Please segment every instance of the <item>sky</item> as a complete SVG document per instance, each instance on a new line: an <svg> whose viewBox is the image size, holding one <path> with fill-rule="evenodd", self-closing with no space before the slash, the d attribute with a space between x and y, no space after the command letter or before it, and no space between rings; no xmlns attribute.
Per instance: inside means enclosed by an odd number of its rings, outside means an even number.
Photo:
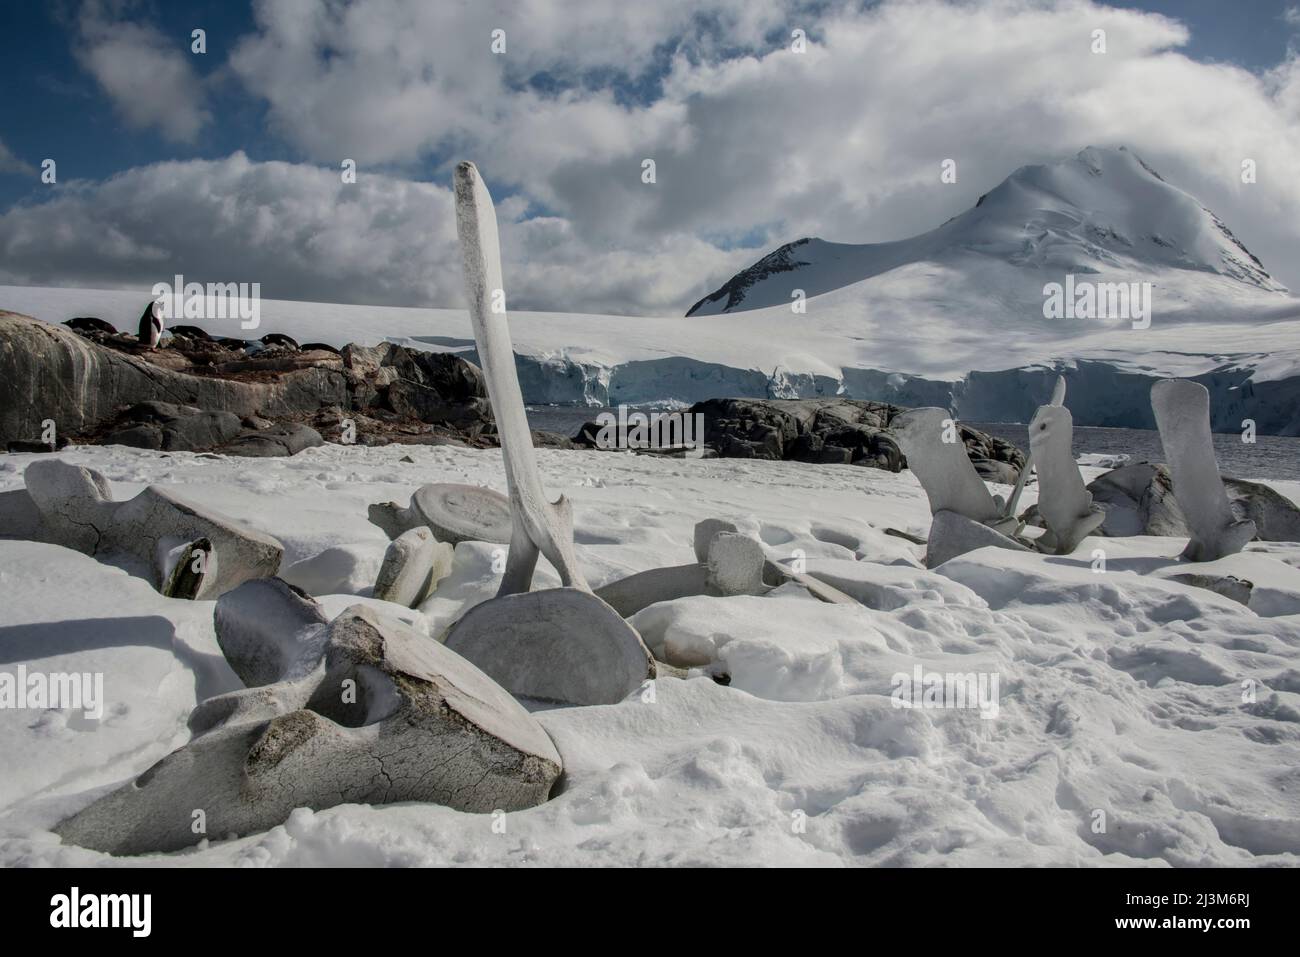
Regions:
<svg viewBox="0 0 1300 957"><path fill-rule="evenodd" d="M1300 2L1279 0L1135 0L1104 5L1086 0L655 0L531 0L527 3L486 0L21 0L0 5L0 283L137 288L161 281L260 282L264 297L411 306L461 306L464 301L450 187L455 162L474 159L497 200L511 309L675 316L777 245L808 235L844 243L912 237L956 215L1021 165L1064 159L1085 146L1127 146L1217 214L1280 281L1300 290ZM940 181L943 160L956 160L957 182ZM1240 182L1245 158L1257 163L1257 182ZM1095 30L1105 30L1106 53L1093 52ZM356 163L355 183L343 181L346 160ZM645 160L654 160L654 182L644 182ZM195 29L204 30L205 50L194 50ZM51 159L55 182L41 181Z"/></svg>

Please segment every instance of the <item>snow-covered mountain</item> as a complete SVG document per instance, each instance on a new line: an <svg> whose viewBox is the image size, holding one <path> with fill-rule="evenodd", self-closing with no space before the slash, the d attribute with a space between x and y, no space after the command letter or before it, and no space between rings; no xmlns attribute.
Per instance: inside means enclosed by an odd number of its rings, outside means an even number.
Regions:
<svg viewBox="0 0 1300 957"><path fill-rule="evenodd" d="M1260 434L1300 435L1300 299L1287 294L1215 216L1186 194L1164 182L1129 151L1088 149L1066 163L1021 169L967 212L928 234L898 243L856 246L810 241L773 255L727 314L686 318L512 312L509 318L524 397L530 403L618 404L687 403L715 397L807 397L830 395L950 408L968 422L1027 421L1047 398L1059 371L1068 379L1067 403L1078 425L1152 428L1149 389L1155 378L1178 376L1200 380L1212 393L1212 422L1216 431L1241 431L1243 419L1253 419ZM389 340L434 351L456 351L475 361L473 333L465 311L262 300L260 330L335 344ZM74 316L98 316L133 330L149 291L0 287L0 307L58 323ZM1141 325L1124 318L1045 318L1043 288L1069 275L1090 283L1151 283L1150 313ZM232 320L208 324L213 334L250 337ZM791 288L806 291L806 312L792 313Z"/></svg>
<svg viewBox="0 0 1300 957"><path fill-rule="evenodd" d="M1052 164L1021 167L967 211L929 232L901 241L858 245L806 238L784 245L741 272L690 309L687 316L705 316L789 304L797 288L810 298L914 264L934 264L965 280L973 291L996 291L998 301L1024 306L1040 319L1044 285L1068 274L1105 281L1150 281L1159 288L1178 288L1188 271L1199 272L1203 293L1231 298L1244 289L1279 294L1286 291L1217 216L1185 192L1170 184L1130 150L1088 147L1070 159Z"/></svg>

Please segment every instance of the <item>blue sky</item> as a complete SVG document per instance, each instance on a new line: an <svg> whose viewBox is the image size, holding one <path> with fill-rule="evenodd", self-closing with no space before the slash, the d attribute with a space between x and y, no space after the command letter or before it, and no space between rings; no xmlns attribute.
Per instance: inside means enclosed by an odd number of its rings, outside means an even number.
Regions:
<svg viewBox="0 0 1300 957"><path fill-rule="evenodd" d="M1291 130L1262 144L1248 123L1294 125L1292 76L1300 13L1289 0L1118 0L1108 6L1062 0L1030 13L1006 0L966 3L950 15L942 0L923 0L930 19L896 4L713 0L642 5L611 2L531 4L526 17L512 4L324 3L163 2L159 0L64 0L0 6L0 49L6 69L0 133L0 236L0 280L135 284L160 262L220 273L230 248L190 242L203 223L187 224L184 243L167 236L175 221L120 223L125 195L156 196L163 184L196 192L201 203L251 217L236 233L267 243L262 259L282 266L270 289L300 299L314 296L308 227L327 216L330 203L355 202L359 230L403 219L395 198L426 182L443 190L450 163L464 153L477 156L499 199L514 201L506 252L538 267L524 301L551 308L543 281L564 275L556 295L583 308L617 311L677 310L768 249L805 233L853 242L897 238L938 224L1020 165L1123 140L1224 217L1276 273L1281 257L1295 258L1294 230L1267 222L1262 210L1289 208L1296 190L1240 209L1228 182L1199 184L1197 171L1223 162L1182 103L1231 102L1243 154L1291 148ZM861 89L811 74L787 50L790 26L805 27L823 63L843 63L858 50L900 75L928 61L924 82L891 92L884 74ZM432 251L355 288L362 301L457 300L456 284L438 272L447 256ZM1113 68L1069 89L1051 69L1072 70L1061 51L1099 22L1109 25ZM1023 87L995 119L978 115L1009 94L992 51L971 50L953 21L982 25L1026 66L1014 79ZM928 165L931 155L961 155L970 173L957 191L919 193L906 164ZM654 153L677 192L651 206L627 172ZM333 196L319 176L354 156L369 179L365 197ZM66 240L40 259L41 223L106 234L100 246ZM918 118L954 107L953 96L965 98L949 144ZM304 190L296 204L248 198L286 175ZM298 246L271 247L266 217L291 222ZM819 179L820 199L778 178L811 166ZM749 140L765 121L808 128L805 148L769 129ZM859 133L844 130L849 101L863 102L873 116ZM447 223L436 221L410 237L433 246L448 239ZM486 35L499 23L512 44L504 57L488 53ZM59 190L40 183L37 168L46 156L58 160ZM1042 136L1009 134L1016 116L1039 118ZM763 104L794 97L807 84L803 103L766 116ZM950 63L971 77L956 94L942 75ZM1161 118L1155 128L1121 117L1137 106ZM1130 102L1117 75L1125 70L1147 79L1128 86L1141 102ZM190 54L190 32L206 29L208 53ZM322 271L319 295L340 295L340 286ZM875 96L904 101L896 117ZM1174 27L1145 14L1164 14L1186 27ZM413 280L421 268L439 278Z"/></svg>

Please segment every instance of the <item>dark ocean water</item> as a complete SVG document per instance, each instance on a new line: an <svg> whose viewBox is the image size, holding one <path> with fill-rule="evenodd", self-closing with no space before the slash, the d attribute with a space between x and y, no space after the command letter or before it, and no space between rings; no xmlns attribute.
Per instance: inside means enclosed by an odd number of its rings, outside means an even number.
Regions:
<svg viewBox="0 0 1300 957"><path fill-rule="evenodd" d="M1238 433L1213 435L1218 462L1222 473L1245 478L1263 478L1300 481L1300 437L1257 436L1254 444L1244 443ZM1086 454L1097 454L1111 456L1128 455L1131 462L1164 460L1158 432L1150 430L1087 427L1079 426L1074 429L1074 450L1076 457ZM593 421L600 412L613 410L591 407L554 406L529 406L527 410L531 428L556 432L571 436L586 422ZM1008 440L1024 450L1028 450L1028 430L1026 425L1011 423L969 423L973 427Z"/></svg>

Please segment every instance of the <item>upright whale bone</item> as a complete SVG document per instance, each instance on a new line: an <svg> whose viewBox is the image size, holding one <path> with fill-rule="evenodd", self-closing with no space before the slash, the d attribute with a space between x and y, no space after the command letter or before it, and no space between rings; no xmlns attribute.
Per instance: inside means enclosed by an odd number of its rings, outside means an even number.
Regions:
<svg viewBox="0 0 1300 957"><path fill-rule="evenodd" d="M939 408L918 408L899 415L891 423L908 464L927 494L932 514L926 559L927 567L933 567L959 554L986 545L1023 549L1011 536L1020 528L1017 518L1003 514L1004 503L992 496L971 463L956 425L947 410Z"/></svg>
<svg viewBox="0 0 1300 957"><path fill-rule="evenodd" d="M523 809L545 802L562 770L562 759L542 726L500 687L462 657L395 620L359 604L348 609L326 628L321 660L308 674L210 699L192 713L191 728L198 736L138 776L54 828L67 841L115 855L173 851L194 845L201 837L192 831L195 810L203 810L208 833L224 836L261 831L282 823L296 806L322 810L344 803L433 802L470 813Z"/></svg>
<svg viewBox="0 0 1300 957"><path fill-rule="evenodd" d="M491 197L474 164L462 161L454 172L457 230L461 248L471 320L503 454L510 501L512 526L508 556L498 595L503 596L529 591L539 551L554 565L564 585L587 592L591 590L577 562L574 549L571 504L562 496L553 504L547 499L542 485L518 380L505 306L505 296L496 218Z"/></svg>
<svg viewBox="0 0 1300 957"><path fill-rule="evenodd" d="M1019 473L1014 488L1003 509L1004 516L1010 517L1015 515L1020 498L1033 468L1033 452L1032 447L1026 456L1025 462ZM1063 407L1067 386L1064 376L1058 374L1054 386L1052 394L1047 405L1053 407Z"/></svg>
<svg viewBox="0 0 1300 957"><path fill-rule="evenodd" d="M455 545L463 541L479 541L500 544L510 543L511 527L510 499L498 492L487 487L450 483L435 483L422 486L412 495L409 506L404 508L392 502L369 506L369 520L393 539L414 528L428 527L440 542Z"/></svg>
<svg viewBox="0 0 1300 957"><path fill-rule="evenodd" d="M927 494L932 514L942 510L953 511L975 521L1001 530L1000 526L1015 527L1014 520L1008 526L999 503L989 492L970 460L956 423L948 411L940 408L918 408L898 415L891 423L910 468Z"/></svg>
<svg viewBox="0 0 1300 957"><path fill-rule="evenodd" d="M30 463L23 475L28 493L42 516L44 529L55 542L93 556L126 555L152 568L153 584L165 593L209 600L247 581L276 574L284 551L281 543L226 516L190 502L161 486L151 485L130 500L114 502L106 479L98 472L53 458ZM188 557L183 557L177 547L188 543ZM189 564L193 576L178 564L183 560ZM207 554L201 562L194 552Z"/></svg>
<svg viewBox="0 0 1300 957"><path fill-rule="evenodd" d="M1105 510L1093 503L1091 494L1086 490L1072 451L1072 416L1069 410L1061 406L1048 405L1039 407L1029 426L1032 462L1039 475L1039 494L1038 509L1048 529L1035 543L1039 550L1061 555L1071 553L1080 542L1098 528L1105 519Z"/></svg>
<svg viewBox="0 0 1300 957"><path fill-rule="evenodd" d="M1165 379L1155 383L1151 390L1151 401L1172 481L1174 494L1180 506L1190 533L1190 540L1181 557L1196 562L1213 561L1239 551L1256 536L1257 528L1251 520L1237 520L1231 510L1215 457L1210 426L1208 389L1189 380Z"/></svg>

